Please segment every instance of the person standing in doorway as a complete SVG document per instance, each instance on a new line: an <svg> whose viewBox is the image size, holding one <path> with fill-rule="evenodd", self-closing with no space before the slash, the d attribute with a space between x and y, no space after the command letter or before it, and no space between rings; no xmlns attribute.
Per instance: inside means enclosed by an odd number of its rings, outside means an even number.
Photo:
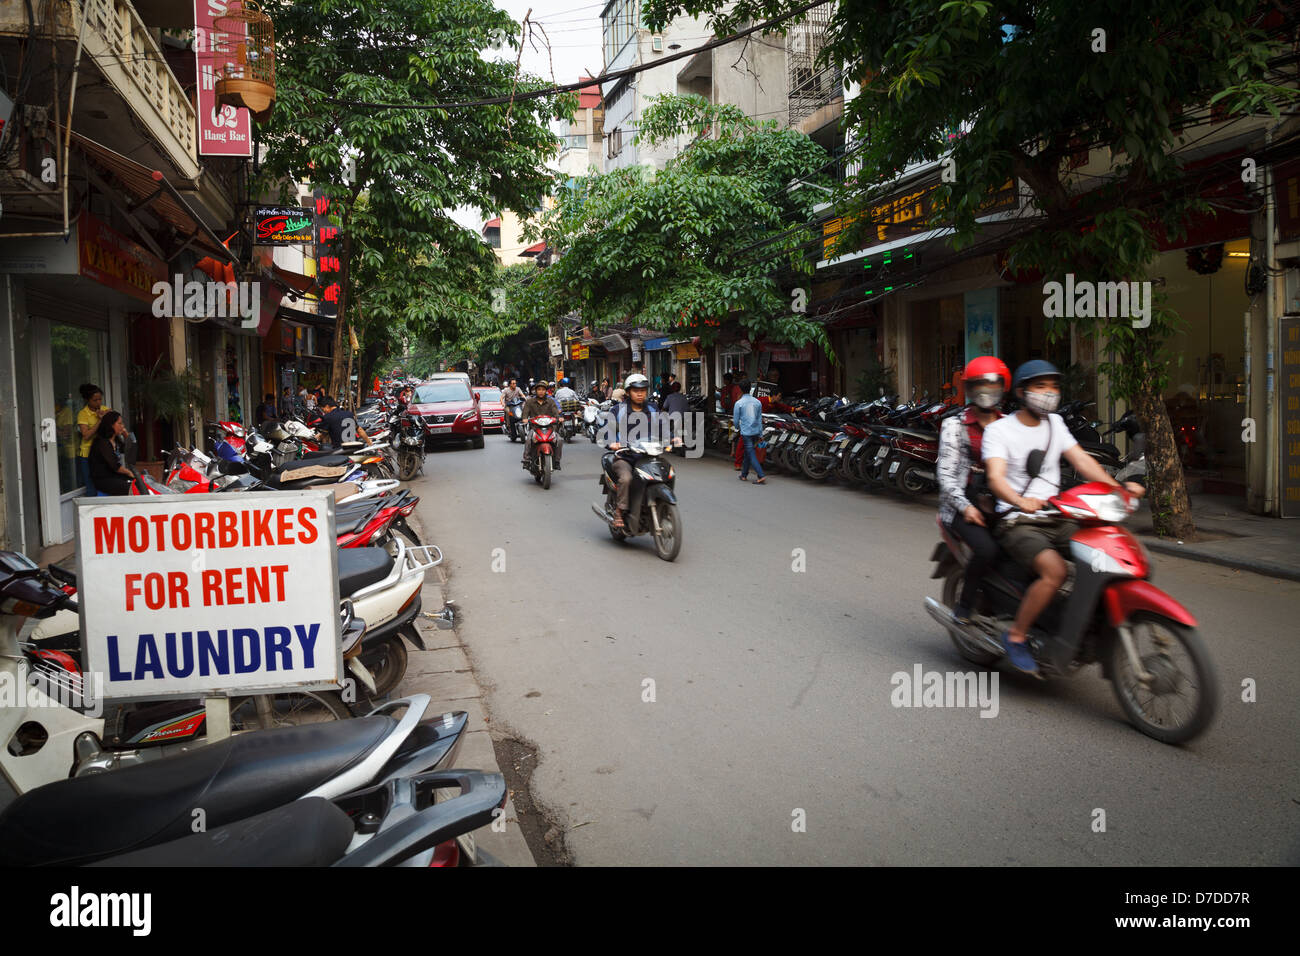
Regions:
<svg viewBox="0 0 1300 956"><path fill-rule="evenodd" d="M91 475L89 458L92 443L95 439L97 430L104 416L112 410L103 404L103 391L96 385L87 383L80 386L79 390L85 404L78 414L76 420L80 437L77 459L78 478L84 486L87 496L95 496L97 491Z"/></svg>

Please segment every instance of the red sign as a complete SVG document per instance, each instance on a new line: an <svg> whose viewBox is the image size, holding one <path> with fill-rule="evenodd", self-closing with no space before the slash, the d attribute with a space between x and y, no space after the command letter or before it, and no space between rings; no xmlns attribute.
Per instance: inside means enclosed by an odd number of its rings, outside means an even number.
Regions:
<svg viewBox="0 0 1300 956"><path fill-rule="evenodd" d="M296 207L257 207L254 215L255 229L254 242L261 244L281 244L312 243L314 239L312 210L306 208Z"/></svg>
<svg viewBox="0 0 1300 956"><path fill-rule="evenodd" d="M194 41L197 82L198 155L252 156L251 118L248 109L217 104L215 89L218 73L229 64L236 65L232 59L234 47L231 35L214 29L215 19L227 13L228 0L194 0L196 27Z"/></svg>
<svg viewBox="0 0 1300 956"><path fill-rule="evenodd" d="M167 265L146 249L98 220L84 210L78 220L77 242L79 273L103 285L150 304L154 302L155 296L152 290L156 282L168 282Z"/></svg>

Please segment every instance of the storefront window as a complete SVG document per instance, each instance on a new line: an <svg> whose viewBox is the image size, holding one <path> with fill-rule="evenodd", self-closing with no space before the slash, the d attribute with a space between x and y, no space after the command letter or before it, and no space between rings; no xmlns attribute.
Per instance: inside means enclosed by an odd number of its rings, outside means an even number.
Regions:
<svg viewBox="0 0 1300 956"><path fill-rule="evenodd" d="M107 389L106 337L102 332L55 322L50 322L51 360L56 425L59 448L59 493L64 496L83 487L76 473L76 460L81 439L75 420L84 405L79 389L87 382ZM111 404L106 394L105 405Z"/></svg>

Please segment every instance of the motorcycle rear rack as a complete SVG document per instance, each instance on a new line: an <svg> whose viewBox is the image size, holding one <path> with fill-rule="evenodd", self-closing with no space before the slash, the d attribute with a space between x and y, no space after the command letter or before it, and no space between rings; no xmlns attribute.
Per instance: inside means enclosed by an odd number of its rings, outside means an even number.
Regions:
<svg viewBox="0 0 1300 956"><path fill-rule="evenodd" d="M399 549L390 572L381 580L367 586L350 595L344 595L355 602L393 586L400 579L426 571L442 562L443 556L439 548L435 545L409 546L399 540ZM438 553L435 561L431 556L430 551Z"/></svg>

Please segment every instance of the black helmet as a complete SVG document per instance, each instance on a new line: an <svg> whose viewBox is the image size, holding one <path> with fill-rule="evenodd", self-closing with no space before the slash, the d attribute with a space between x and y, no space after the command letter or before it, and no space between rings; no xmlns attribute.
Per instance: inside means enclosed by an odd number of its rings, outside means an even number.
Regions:
<svg viewBox="0 0 1300 956"><path fill-rule="evenodd" d="M1034 359L1021 364L1014 373L1012 388L1017 389L1034 379L1046 377L1061 377L1060 371L1050 362L1040 359Z"/></svg>

